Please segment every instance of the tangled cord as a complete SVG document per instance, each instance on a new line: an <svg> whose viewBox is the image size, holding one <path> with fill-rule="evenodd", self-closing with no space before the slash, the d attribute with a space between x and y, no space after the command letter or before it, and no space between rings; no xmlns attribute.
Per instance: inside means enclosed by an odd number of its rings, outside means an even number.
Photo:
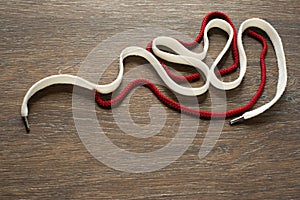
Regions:
<svg viewBox="0 0 300 200"><path fill-rule="evenodd" d="M199 117L206 118L219 118L230 117L238 115L252 108L258 100L262 93L264 89L266 81L266 71L265 58L267 51L267 43L264 37L255 32L251 30L248 30L248 34L255 39L262 43L263 46L260 58L261 72L261 82L257 91L246 105L240 107L235 109L229 110L225 112L211 112L190 108L183 105L169 98L162 93L155 85L155 84L148 80L140 78L130 82L118 96L110 100L104 100L101 94L95 90L95 99L98 105L105 108L111 108L121 103L121 102L130 92L130 91L139 86L143 86L150 89L157 98L163 103L169 107L177 111ZM189 75L191 82L200 78L199 74ZM176 81L182 81L184 76L176 76L179 77ZM228 72L229 72L236 68L231 68Z"/></svg>
<svg viewBox="0 0 300 200"><path fill-rule="evenodd" d="M29 132L28 115L28 101L35 93L51 85L58 84L71 84L95 91L95 99L98 105L108 108L115 106L120 103L133 88L142 85L150 89L157 97L162 102L168 106L180 112L205 118L219 118L236 116L243 113L243 115L230 121L231 124L257 116L268 109L278 101L285 89L287 81L287 75L285 57L281 40L276 30L267 22L261 19L256 18L248 19L241 24L238 34L231 20L226 14L219 12L212 12L205 17L202 23L199 34L194 41L188 43L167 37L160 37L156 38L147 45L146 50L139 47L128 47L123 50L120 56L119 72L117 78L111 83L104 85L100 85L92 83L80 77L66 74L54 75L42 79L34 84L27 92L22 102L21 112L27 132ZM241 107L225 112L209 112L190 108L180 104L169 98L159 91L153 83L145 79L138 79L129 83L126 87L116 98L109 100L103 100L100 94L107 94L113 92L118 88L122 81L124 69L123 60L129 56L139 56L145 58L151 64L168 88L180 94L187 96L195 96L200 95L206 92L210 84L219 89L228 90L233 89L239 86L245 74L247 66L247 59L242 41L242 35L245 30L252 27L260 28L268 35L273 45L276 55L278 63L278 81L276 94L272 100L264 105L253 110L249 111L257 101L262 93L266 82L266 74L265 57L267 50L266 40L261 35L250 30L247 31L249 35L262 43L263 47L260 58L261 72L261 82L257 91L247 104ZM225 46L210 68L201 60L205 58L208 48L209 42L207 34L208 30L215 27L220 28L228 33L229 38ZM184 81L197 81L201 75L197 73L186 76L178 76L172 73L162 60L158 60L158 58L171 62L188 65L194 67L201 72L206 80L204 85L198 88L192 88L186 87L179 85ZM232 44L232 49L234 61L232 65L215 73L215 69L226 52L229 48ZM239 77L233 81L229 82L224 82L218 79L217 75L223 75L233 71L238 67L238 63L240 67ZM204 51L198 54L189 50L197 45L204 37ZM173 54L161 51L157 46L162 45L167 47L177 54Z"/></svg>

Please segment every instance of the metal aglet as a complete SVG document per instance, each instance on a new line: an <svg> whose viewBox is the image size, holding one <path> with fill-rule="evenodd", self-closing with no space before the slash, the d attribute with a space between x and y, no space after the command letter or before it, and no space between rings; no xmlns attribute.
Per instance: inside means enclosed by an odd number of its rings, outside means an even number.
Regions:
<svg viewBox="0 0 300 200"><path fill-rule="evenodd" d="M28 117L26 116L22 116L23 121L26 129L26 132L29 133L30 131L28 120Z"/></svg>
<svg viewBox="0 0 300 200"><path fill-rule="evenodd" d="M231 120L229 124L232 125L236 123L237 123L241 122L245 120L243 116L241 116L236 118L232 120Z"/></svg>

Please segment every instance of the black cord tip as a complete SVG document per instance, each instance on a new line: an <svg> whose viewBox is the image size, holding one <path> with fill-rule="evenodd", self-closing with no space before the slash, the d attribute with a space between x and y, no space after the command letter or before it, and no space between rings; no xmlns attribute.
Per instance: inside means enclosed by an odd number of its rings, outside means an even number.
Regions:
<svg viewBox="0 0 300 200"><path fill-rule="evenodd" d="M27 116L22 116L23 121L26 129L26 132L29 133L30 131L28 120Z"/></svg>

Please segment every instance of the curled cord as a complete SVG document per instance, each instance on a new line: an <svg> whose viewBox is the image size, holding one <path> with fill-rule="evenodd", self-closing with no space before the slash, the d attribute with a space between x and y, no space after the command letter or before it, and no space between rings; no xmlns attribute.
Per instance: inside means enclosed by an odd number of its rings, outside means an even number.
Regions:
<svg viewBox="0 0 300 200"><path fill-rule="evenodd" d="M181 62L187 62L182 64L188 64L203 72L206 81L205 85L199 88L187 88L177 84L169 74L167 70L164 70L165 67L149 52L138 47L128 47L122 51L120 58L120 69L116 80L109 84L105 85L98 85L90 82L82 78L67 74L50 76L43 79L34 84L28 91L25 96L22 104L21 113L27 131L29 132L27 103L31 96L41 89L54 84L71 84L79 86L102 93L110 93L118 88L122 80L123 72L123 60L128 56L136 55L146 58L152 65L169 88L176 92L186 95L197 95L201 94L205 91L208 84L211 83L216 86L217 79L211 79L212 70L208 71L208 67L199 59L188 56L182 56ZM237 37L236 39L235 29L233 29L233 50L234 48L236 40L241 69L239 77L236 82L240 83L240 77L245 75L247 60L242 41L242 34L248 27L257 27L265 31L270 38L275 50L278 62L279 75L276 95L270 102L254 110L245 113L241 116L231 121L232 124L241 120L250 118L258 115L266 110L276 103L285 90L287 80L287 76L284 52L280 37L274 28L270 24L263 20L254 18L255 19L249 19L242 23ZM138 80L127 87L127 92L130 92L130 86L134 87L138 85L144 85L152 90L162 102L175 109L182 112L202 117L227 117L243 113L252 107L258 99L263 90L265 82L265 68L264 59L266 48L263 48L263 52L261 56L262 80L259 88L248 104L240 108L222 113L213 113L191 109L183 106L161 94L157 88L145 79ZM113 100L105 101L105 103L114 101L117 102L122 100L121 94L119 97ZM96 93L96 100L99 105L99 97L100 93ZM235 69L235 63L232 66L226 69ZM250 32L250 34L260 40L262 39L256 36ZM187 43L187 46L193 46L193 43ZM190 76L192 80L196 79L195 76ZM125 89L122 93L127 94ZM208 30L205 28L204 33ZM206 23L202 22L202 26Z"/></svg>

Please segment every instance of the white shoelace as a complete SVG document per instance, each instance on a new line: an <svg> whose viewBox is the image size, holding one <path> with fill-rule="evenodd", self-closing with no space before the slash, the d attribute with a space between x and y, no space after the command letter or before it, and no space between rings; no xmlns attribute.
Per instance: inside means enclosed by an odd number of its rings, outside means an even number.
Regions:
<svg viewBox="0 0 300 200"><path fill-rule="evenodd" d="M215 68L222 58L230 46L233 36L233 29L226 21L219 19L213 19L206 26L204 34L204 45L203 52L199 53L195 53L184 47L181 43L174 39L169 37L160 37L153 39L152 48L155 55L163 59L174 63L185 64L194 67L200 72L205 79L205 83L203 86L196 88L185 87L178 84L173 80L169 76L154 55L142 48L133 46L125 48L121 53L120 57L119 72L117 78L109 84L101 85L96 84L74 75L62 74L49 76L38 81L28 90L23 100L21 108L21 112L27 131L29 131L28 116L28 101L35 93L49 86L56 84L70 84L82 87L91 90L97 90L98 92L106 94L115 91L120 85L122 81L124 69L123 60L129 56L137 56L145 58L154 68L167 87L173 91L186 96L196 96L204 93L208 90L210 82L217 89L228 90L233 89L239 86L245 75L247 66L247 60L242 41L242 34L247 28L254 27L262 29L269 37L274 47L278 64L278 81L276 94L272 100L264 105L257 108L251 111L246 112L241 116L230 121L230 125L239 121L252 118L264 112L277 102L284 92L287 82L287 73L285 56L281 40L276 30L269 23L264 20L256 18L245 20L240 26L237 37L237 42L239 54L240 68L239 77L235 80L231 82L224 82L218 79L214 72ZM211 28L219 28L228 33L229 37L224 47L210 68L202 61L206 56L209 46L209 42L207 34ZM178 54L173 54L162 51L157 46L163 45Z"/></svg>

